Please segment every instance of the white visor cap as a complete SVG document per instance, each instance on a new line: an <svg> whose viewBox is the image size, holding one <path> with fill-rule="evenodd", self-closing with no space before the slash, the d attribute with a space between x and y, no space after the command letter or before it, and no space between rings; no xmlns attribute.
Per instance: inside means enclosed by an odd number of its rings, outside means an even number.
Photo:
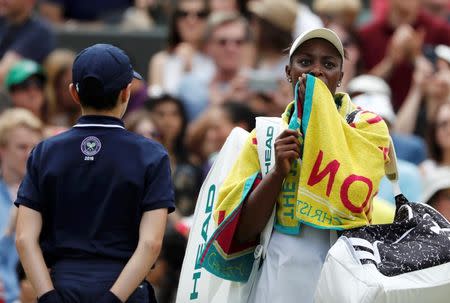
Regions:
<svg viewBox="0 0 450 303"><path fill-rule="evenodd" d="M306 31L301 34L301 35L296 38L290 49L289 54L289 58L291 58L296 49L305 42L311 39L317 38L321 38L326 40L329 42L337 49L341 56L343 61L345 56L344 52L344 48L341 41L335 32L329 29L325 28L319 28Z"/></svg>

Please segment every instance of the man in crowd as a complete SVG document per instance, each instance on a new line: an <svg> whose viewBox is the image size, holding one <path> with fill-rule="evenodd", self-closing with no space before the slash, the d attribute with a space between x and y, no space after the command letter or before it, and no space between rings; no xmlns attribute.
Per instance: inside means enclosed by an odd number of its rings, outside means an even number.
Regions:
<svg viewBox="0 0 450 303"><path fill-rule="evenodd" d="M55 46L55 37L51 30L50 26L37 17L32 15L36 0L2 0L0 3L0 10L1 14L0 21L0 83L3 83L4 78L13 65L22 58L27 58L42 63Z"/></svg>
<svg viewBox="0 0 450 303"><path fill-rule="evenodd" d="M46 79L44 72L41 66L34 61L23 59L13 65L7 75L5 81L5 85L13 106L27 109L39 118L44 120L45 100L44 86Z"/></svg>
<svg viewBox="0 0 450 303"><path fill-rule="evenodd" d="M215 13L210 16L206 33L206 43L207 51L213 60L215 65L215 71L213 75L195 74L191 74L184 77L181 82L179 90L180 98L183 102L187 110L189 119L193 120L210 104L220 104L229 99L238 100L246 100L249 92L246 85L245 81L240 74L244 50L244 46L248 40L248 25L245 19L239 15L234 13Z"/></svg>
<svg viewBox="0 0 450 303"><path fill-rule="evenodd" d="M0 278L4 283L6 303L10 303L17 299L19 288L16 276L16 267L18 259L17 253L14 244L14 235L15 209L13 202L16 197L18 188L26 172L26 165L28 156L33 147L42 139L42 130L43 126L40 120L27 110L19 108L5 110L0 116L0 167L1 171L0 184Z"/></svg>

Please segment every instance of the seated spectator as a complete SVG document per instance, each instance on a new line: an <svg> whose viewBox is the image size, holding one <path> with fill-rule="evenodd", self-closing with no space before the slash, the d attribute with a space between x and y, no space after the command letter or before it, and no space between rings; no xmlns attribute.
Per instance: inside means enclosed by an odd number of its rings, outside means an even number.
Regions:
<svg viewBox="0 0 450 303"><path fill-rule="evenodd" d="M437 49L436 54L437 58L435 66L427 59L422 56L417 59L413 76L413 83L409 91L404 103L400 108L398 112L398 118L394 127L397 132L405 134L409 134L413 133L426 138L426 131L433 122L438 107L442 104L450 101L450 57L445 58L448 53L440 50L450 50L447 46L440 45Z"/></svg>
<svg viewBox="0 0 450 303"><path fill-rule="evenodd" d="M41 66L34 61L26 60L22 60L13 65L7 75L5 81L5 85L11 99L12 105L15 107L21 107L30 110L35 115L42 120L46 120L47 116L46 100L45 95L44 88L46 81L46 76Z"/></svg>
<svg viewBox="0 0 450 303"><path fill-rule="evenodd" d="M425 144L420 138L412 136L406 136L397 134L392 131L392 126L395 121L395 116L390 99L390 91L388 85L381 79L377 77L369 75L362 75L351 80L348 87L348 92L351 96L354 104L361 108L375 113L382 117L389 129L394 145L398 159L397 163L399 174L399 184L405 196L411 201L419 201L422 193L422 179L420 171L417 165L425 160L426 156L426 149ZM394 195L391 182L384 176L380 183L378 197L395 205Z"/></svg>
<svg viewBox="0 0 450 303"><path fill-rule="evenodd" d="M6 302L11 302L18 298L19 292L18 282L15 274L18 257L15 247L15 232L14 234L16 208L12 205L16 198L18 188L25 174L28 156L33 147L42 139L43 131L43 126L40 120L27 110L19 108L5 110L0 116L0 169L1 173L0 182L0 278L4 283L6 298Z"/></svg>
<svg viewBox="0 0 450 303"><path fill-rule="evenodd" d="M26 275L22 266L20 262L18 262L16 269L18 280L19 281L20 291L19 300L12 302L15 303L36 303L37 301L37 295L34 289Z"/></svg>
<svg viewBox="0 0 450 303"><path fill-rule="evenodd" d="M217 13L210 16L206 32L206 46L207 52L213 60L215 65L215 71L213 75L206 73L192 73L184 77L180 83L179 96L186 108L189 120L193 120L209 106L207 105L221 104L226 100L231 99L241 101L248 100L249 92L246 81L242 74L242 63L244 51L244 46L247 42L249 37L247 21L241 16L233 13Z"/></svg>
<svg viewBox="0 0 450 303"><path fill-rule="evenodd" d="M126 116L124 120L125 126L128 130L143 136L149 139L154 139L152 140L160 141L160 135L157 129L155 124L151 118L150 113L144 109L134 111Z"/></svg>
<svg viewBox="0 0 450 303"><path fill-rule="evenodd" d="M2 14L0 18L0 83L3 83L5 77L11 67L21 59L26 58L37 62L41 64L55 46L55 37L50 27L38 17L33 15L33 11L36 0L15 0L11 1L0 1L0 10Z"/></svg>
<svg viewBox="0 0 450 303"><path fill-rule="evenodd" d="M67 22L86 23L105 22L113 22L120 19L122 14L125 9L133 5L133 0L79 0L75 1L69 0L44 0L40 2L39 9L40 14L55 24L63 24Z"/></svg>
<svg viewBox="0 0 450 303"><path fill-rule="evenodd" d="M256 72L274 76L278 79L285 79L285 68L288 62L288 58L285 52L287 48L291 45L294 29L295 22L297 15L297 3L293 0L266 0L262 1L250 1L248 7L251 14L251 27L256 46L256 55L254 68Z"/></svg>
<svg viewBox="0 0 450 303"><path fill-rule="evenodd" d="M189 155L184 142L187 125L187 117L183 105L181 101L169 95L163 95L155 98L150 98L145 107L150 111L152 121L155 123L159 136L159 140L168 151L170 161L176 200L175 203L177 208L175 212L169 216L169 221L178 221L178 216L190 216L194 211L198 193L201 186L201 169L195 165Z"/></svg>
<svg viewBox="0 0 450 303"><path fill-rule="evenodd" d="M247 104L230 100L219 105L212 106L190 125L187 136L189 150L197 156L202 164L204 178L206 176L214 161L215 157L222 147L234 127L240 127L250 132L255 126L255 115Z"/></svg>
<svg viewBox="0 0 450 303"><path fill-rule="evenodd" d="M403 103L411 86L414 67L418 57L425 51L435 45L440 44L450 45L450 26L443 21L430 16L421 9L421 0L415 0L406 1L402 0L389 0L389 7L388 11L382 18L378 18L362 28L359 33L359 38L361 46L362 61L367 72L380 77L386 80L391 88L392 94L392 102L396 113Z"/></svg>
<svg viewBox="0 0 450 303"><path fill-rule="evenodd" d="M423 174L427 177L434 174L437 169L441 167L446 167L450 170L450 102L447 102L440 105L437 110L434 120L429 126L427 140L428 138L428 145L430 158L425 161L421 166Z"/></svg>
<svg viewBox="0 0 450 303"><path fill-rule="evenodd" d="M78 105L71 98L68 87L72 80L72 64L75 58L75 54L73 51L66 49L56 49L49 55L44 64L47 77L46 91L46 95L48 99L48 123L56 126L69 127L73 126L81 113Z"/></svg>
<svg viewBox="0 0 450 303"><path fill-rule="evenodd" d="M167 49L156 53L151 59L149 63L148 77L149 81L149 95L153 96L162 93L174 95L178 95L180 81L184 75L193 73L208 74L212 73L212 64L207 56L204 55L202 40L204 36L209 9L206 0L182 0L177 2L170 19L169 30L168 45Z"/></svg>
<svg viewBox="0 0 450 303"><path fill-rule="evenodd" d="M423 203L426 203L433 207L443 215L446 219L450 221L450 167L445 167L437 169L432 175L427 176L424 189L425 189L422 198Z"/></svg>

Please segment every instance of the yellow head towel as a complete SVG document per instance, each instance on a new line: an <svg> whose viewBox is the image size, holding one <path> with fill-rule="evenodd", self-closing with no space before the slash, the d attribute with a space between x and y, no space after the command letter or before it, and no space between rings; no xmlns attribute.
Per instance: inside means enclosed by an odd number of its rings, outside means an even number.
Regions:
<svg viewBox="0 0 450 303"><path fill-rule="evenodd" d="M353 228L367 224L371 221L372 201L377 192L380 181L385 173L384 165L388 160L388 154L390 139L387 127L383 120L378 116L370 112L360 111L351 103L348 95L342 94L338 105L326 86L320 79L308 75L301 124L301 130L304 135L304 143L302 161L295 213L296 218L300 221L320 228L343 229ZM344 117L349 117L352 113L356 113L350 124Z"/></svg>

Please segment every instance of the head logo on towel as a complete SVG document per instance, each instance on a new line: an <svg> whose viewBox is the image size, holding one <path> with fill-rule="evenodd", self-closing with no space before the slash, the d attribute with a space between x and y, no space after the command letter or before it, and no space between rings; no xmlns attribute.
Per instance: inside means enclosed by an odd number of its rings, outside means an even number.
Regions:
<svg viewBox="0 0 450 303"><path fill-rule="evenodd" d="M97 137L93 136L89 136L84 139L81 144L81 150L82 152L85 156L84 160L94 160L93 156L97 154L100 150L102 145L100 141Z"/></svg>

